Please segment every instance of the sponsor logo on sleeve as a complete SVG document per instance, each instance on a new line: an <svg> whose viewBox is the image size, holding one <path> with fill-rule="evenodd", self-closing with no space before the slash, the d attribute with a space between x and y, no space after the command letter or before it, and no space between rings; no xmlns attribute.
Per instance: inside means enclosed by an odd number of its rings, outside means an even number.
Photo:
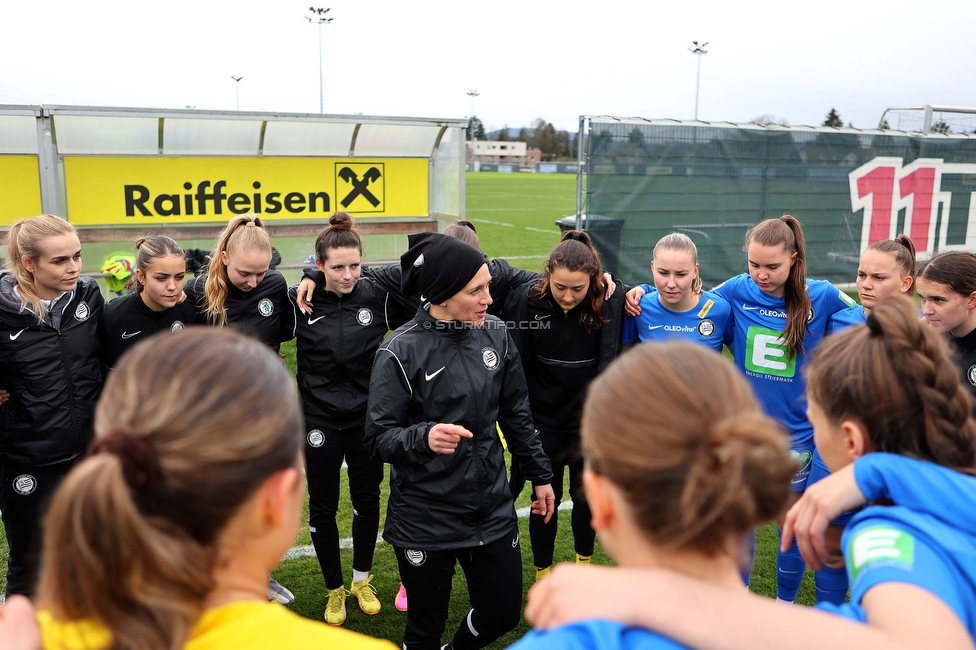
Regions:
<svg viewBox="0 0 976 650"><path fill-rule="evenodd" d="M904 531L890 526L880 525L867 528L856 533L848 543L849 572L852 584L867 569L874 565L884 565L911 570L914 563L914 536Z"/></svg>

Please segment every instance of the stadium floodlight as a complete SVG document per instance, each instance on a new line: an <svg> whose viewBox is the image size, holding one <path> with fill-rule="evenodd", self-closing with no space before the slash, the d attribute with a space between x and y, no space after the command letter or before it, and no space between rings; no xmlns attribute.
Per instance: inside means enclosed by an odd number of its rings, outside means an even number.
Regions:
<svg viewBox="0 0 976 650"><path fill-rule="evenodd" d="M475 114L475 98L480 95L479 91L475 90L469 90L465 93L471 98L471 115L468 117L473 117Z"/></svg>
<svg viewBox="0 0 976 650"><path fill-rule="evenodd" d="M240 110L239 95L239 83L243 78L243 76L235 77L232 74L230 78L236 82L235 86L236 100L236 110L238 111Z"/></svg>
<svg viewBox="0 0 976 650"><path fill-rule="evenodd" d="M320 114L324 113L323 88L323 70L322 47L322 25L331 23L334 18L327 18L326 15L330 10L330 8L323 8L309 7L309 11L313 14L305 17L309 23L318 25L319 49L320 77Z"/></svg>
<svg viewBox="0 0 976 650"><path fill-rule="evenodd" d="M698 119L699 92L700 84L701 56L708 53L704 48L710 43L704 41L700 46L698 41L693 41L694 48L689 48L687 49L698 57L696 81L695 109L694 114L694 120Z"/></svg>

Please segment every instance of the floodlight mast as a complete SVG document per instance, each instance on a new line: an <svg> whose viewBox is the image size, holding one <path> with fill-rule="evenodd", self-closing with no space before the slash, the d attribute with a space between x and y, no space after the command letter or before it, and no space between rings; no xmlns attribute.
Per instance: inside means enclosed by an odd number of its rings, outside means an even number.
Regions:
<svg viewBox="0 0 976 650"><path fill-rule="evenodd" d="M689 48L687 49L698 57L697 67L695 105L694 118L697 122L698 118L699 92L700 82L701 56L707 54L707 52L704 48L708 45L708 42L703 42L700 46L698 41L693 41L694 48Z"/></svg>
<svg viewBox="0 0 976 650"><path fill-rule="evenodd" d="M471 114L469 117L475 116L475 98L480 95L479 91L475 90L469 90L465 93L471 98Z"/></svg>
<svg viewBox="0 0 976 650"><path fill-rule="evenodd" d="M312 15L304 17L309 23L318 25L319 54L320 72L320 114L324 113L323 70L322 47L322 25L331 23L334 18L327 18L326 15L330 8L326 8L308 7Z"/></svg>
<svg viewBox="0 0 976 650"><path fill-rule="evenodd" d="M236 100L236 110L238 111L240 110L239 95L239 83L243 78L243 76L239 77L234 77L232 74L230 78L236 82L235 86Z"/></svg>

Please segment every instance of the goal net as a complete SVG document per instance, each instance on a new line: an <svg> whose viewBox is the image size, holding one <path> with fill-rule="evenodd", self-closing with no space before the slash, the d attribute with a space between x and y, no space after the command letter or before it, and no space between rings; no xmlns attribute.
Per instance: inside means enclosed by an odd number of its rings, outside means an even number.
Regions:
<svg viewBox="0 0 976 650"><path fill-rule="evenodd" d="M976 133L976 108L956 107L925 105L920 107L887 108L879 121L879 128L887 130L928 133Z"/></svg>

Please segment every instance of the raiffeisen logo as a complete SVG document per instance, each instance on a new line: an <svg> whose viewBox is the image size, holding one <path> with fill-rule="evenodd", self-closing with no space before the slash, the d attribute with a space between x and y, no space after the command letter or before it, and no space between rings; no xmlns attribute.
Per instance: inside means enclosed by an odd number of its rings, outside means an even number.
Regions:
<svg viewBox="0 0 976 650"><path fill-rule="evenodd" d="M123 187L126 217L133 217L209 215L220 215L226 212L237 214L249 213L262 214L277 214L283 212L295 214L316 213L330 214L332 204L330 195L327 191L288 192L274 191L266 193L261 192L262 184L258 181L251 182L250 192L231 191L226 180L201 180L195 184L189 181L183 183L184 193L154 192L146 185L130 184Z"/></svg>
<svg viewBox="0 0 976 650"><path fill-rule="evenodd" d="M976 164L946 163L941 159L918 158L905 166L901 157L876 157L848 174L852 211L863 210L860 250L877 241L894 238L900 232L908 233L919 253L949 250L971 250L976 247L976 200L974 196L976 173ZM903 213L904 225L900 230L898 224Z"/></svg>

